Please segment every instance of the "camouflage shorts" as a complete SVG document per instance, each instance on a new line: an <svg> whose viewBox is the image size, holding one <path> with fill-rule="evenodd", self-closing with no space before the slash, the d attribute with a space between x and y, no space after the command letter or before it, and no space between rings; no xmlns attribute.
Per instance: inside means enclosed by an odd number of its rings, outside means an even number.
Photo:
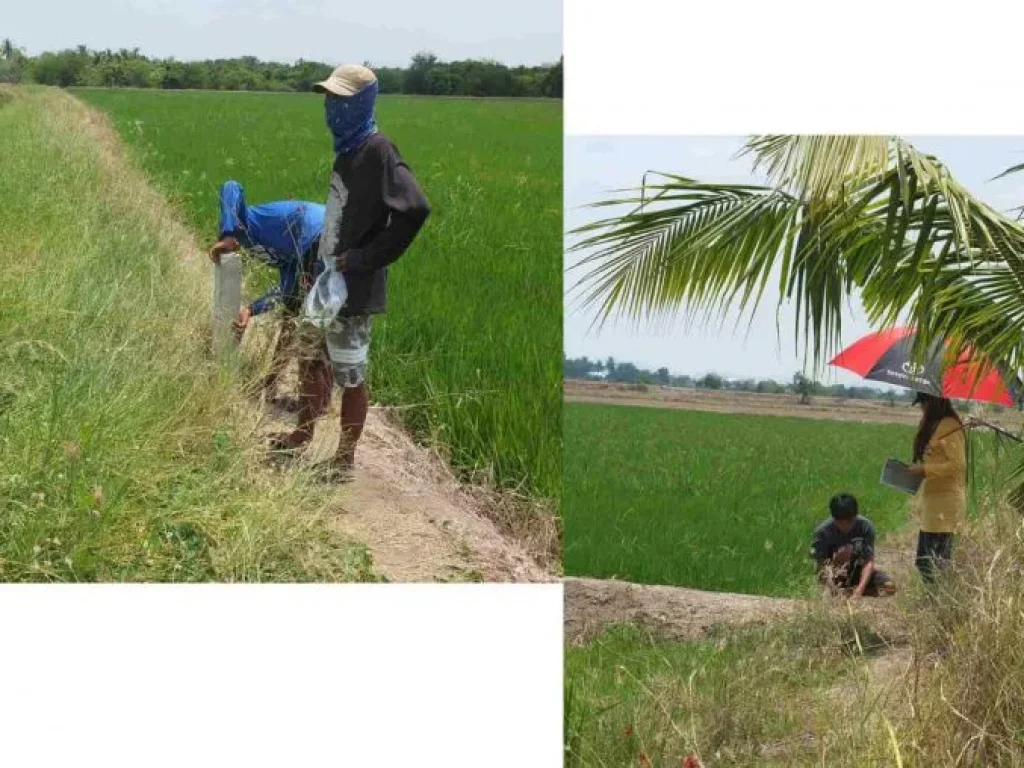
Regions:
<svg viewBox="0 0 1024 768"><path fill-rule="evenodd" d="M340 386L347 388L357 387L365 381L372 326L372 316L339 316L325 329L320 329L308 323L300 322L298 330L300 353L318 357L332 367L335 382Z"/></svg>

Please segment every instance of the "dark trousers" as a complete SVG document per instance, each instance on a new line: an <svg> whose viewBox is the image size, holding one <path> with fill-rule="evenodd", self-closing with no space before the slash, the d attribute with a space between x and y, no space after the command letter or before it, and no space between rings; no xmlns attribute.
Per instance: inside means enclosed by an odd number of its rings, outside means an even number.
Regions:
<svg viewBox="0 0 1024 768"><path fill-rule="evenodd" d="M916 566L925 582L930 583L934 581L936 570L941 570L947 565L951 558L953 538L953 533L938 533L919 531L916 559Z"/></svg>

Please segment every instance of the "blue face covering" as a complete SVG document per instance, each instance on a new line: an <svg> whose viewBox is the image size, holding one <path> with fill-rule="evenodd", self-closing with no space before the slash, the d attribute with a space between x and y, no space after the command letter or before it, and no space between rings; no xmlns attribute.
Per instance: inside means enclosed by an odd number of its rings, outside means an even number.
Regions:
<svg viewBox="0 0 1024 768"><path fill-rule="evenodd" d="M351 97L339 98L326 97L325 102L325 114L327 126L333 135L335 153L350 154L359 148L377 129L374 113L375 100L378 92L378 82L373 82Z"/></svg>

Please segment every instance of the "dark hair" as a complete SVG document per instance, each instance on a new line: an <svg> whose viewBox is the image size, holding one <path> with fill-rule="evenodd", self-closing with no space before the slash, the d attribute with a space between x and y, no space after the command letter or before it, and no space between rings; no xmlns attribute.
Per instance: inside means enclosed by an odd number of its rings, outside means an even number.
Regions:
<svg viewBox="0 0 1024 768"><path fill-rule="evenodd" d="M919 392L916 397L914 403L923 405L923 412L914 442L913 453L913 461L918 462L922 461L929 442L942 419L949 417L953 418L962 426L962 421L956 412L950 400L925 393Z"/></svg>
<svg viewBox="0 0 1024 768"><path fill-rule="evenodd" d="M833 519L842 520L847 520L855 518L858 514L858 504L855 497L846 493L841 493L832 497L829 503L830 512Z"/></svg>

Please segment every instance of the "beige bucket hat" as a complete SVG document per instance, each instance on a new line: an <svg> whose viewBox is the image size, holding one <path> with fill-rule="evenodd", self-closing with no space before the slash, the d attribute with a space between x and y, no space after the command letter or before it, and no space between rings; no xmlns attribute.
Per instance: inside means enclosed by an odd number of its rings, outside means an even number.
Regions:
<svg viewBox="0 0 1024 768"><path fill-rule="evenodd" d="M337 67L327 79L313 85L313 91L320 93L326 92L341 97L346 97L354 95L377 80L376 75L368 68L362 65L346 64Z"/></svg>

